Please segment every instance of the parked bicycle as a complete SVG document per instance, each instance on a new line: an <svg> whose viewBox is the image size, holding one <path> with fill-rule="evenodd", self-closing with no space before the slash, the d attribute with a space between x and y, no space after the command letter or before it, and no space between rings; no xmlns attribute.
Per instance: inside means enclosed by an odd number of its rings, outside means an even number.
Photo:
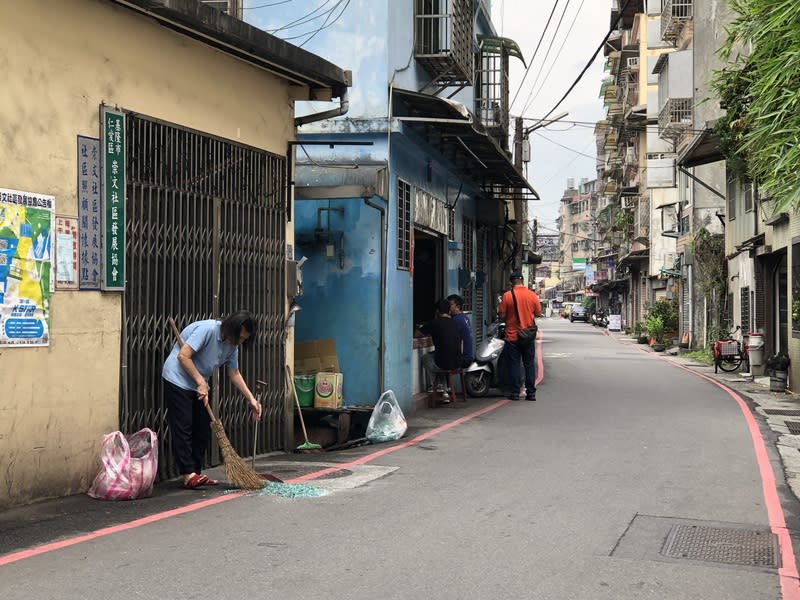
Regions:
<svg viewBox="0 0 800 600"><path fill-rule="evenodd" d="M742 343L733 337L735 333L739 331L741 327L737 326L734 330L714 342L712 349L716 374L719 368L726 372L733 372L740 368L743 362L749 368L749 347L747 343Z"/></svg>

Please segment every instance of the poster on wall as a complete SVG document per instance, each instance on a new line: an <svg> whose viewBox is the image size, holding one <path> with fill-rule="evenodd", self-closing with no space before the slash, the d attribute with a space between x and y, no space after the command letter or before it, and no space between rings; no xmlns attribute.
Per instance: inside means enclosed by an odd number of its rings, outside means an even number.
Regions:
<svg viewBox="0 0 800 600"><path fill-rule="evenodd" d="M62 216L56 216L55 234L56 232L55 271L56 289L73 290L78 288L79 259L78 252L78 217Z"/></svg>
<svg viewBox="0 0 800 600"><path fill-rule="evenodd" d="M50 310L50 297L53 286L52 273L52 240L54 224L54 197L36 193L0 188L0 346L45 346L49 344Z"/></svg>

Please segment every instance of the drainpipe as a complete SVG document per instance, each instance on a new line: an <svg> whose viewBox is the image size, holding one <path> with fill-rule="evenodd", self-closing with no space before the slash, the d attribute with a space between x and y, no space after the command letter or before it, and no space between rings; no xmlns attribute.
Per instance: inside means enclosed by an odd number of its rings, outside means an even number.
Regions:
<svg viewBox="0 0 800 600"><path fill-rule="evenodd" d="M302 125L327 119L343 115L347 113L349 109L349 96L348 89L345 88L340 97L340 106L337 108L322 112L296 117L294 121L296 127L302 126ZM349 81L351 77L351 73L347 70L346 73Z"/></svg>
<svg viewBox="0 0 800 600"><path fill-rule="evenodd" d="M370 201L368 197L363 198L365 204L379 211L381 215L381 265L380 288L380 310L379 357L380 368L379 377L379 395L383 393L385 385L385 301L387 274L386 258L387 246L387 229L386 208Z"/></svg>
<svg viewBox="0 0 800 600"><path fill-rule="evenodd" d="M694 288L693 265L689 265L688 268L689 302L689 306L688 308L690 317L689 320L689 333L688 348L692 349L696 348L696 344L694 342L695 326L694 303Z"/></svg>

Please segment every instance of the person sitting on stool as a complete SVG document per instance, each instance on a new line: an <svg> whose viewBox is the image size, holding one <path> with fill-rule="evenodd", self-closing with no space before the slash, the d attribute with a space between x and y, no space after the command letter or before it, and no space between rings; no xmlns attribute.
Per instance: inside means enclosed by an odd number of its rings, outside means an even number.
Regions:
<svg viewBox="0 0 800 600"><path fill-rule="evenodd" d="M450 317L450 303L445 299L439 299L436 304L436 315L434 319L422 325L415 334L416 338L422 335L431 335L435 350L422 356L422 365L428 374L430 380L442 390L442 399L445 403L449 402L449 395L443 383L435 381L435 370L454 370L462 367L462 355L461 351L463 340L461 326Z"/></svg>

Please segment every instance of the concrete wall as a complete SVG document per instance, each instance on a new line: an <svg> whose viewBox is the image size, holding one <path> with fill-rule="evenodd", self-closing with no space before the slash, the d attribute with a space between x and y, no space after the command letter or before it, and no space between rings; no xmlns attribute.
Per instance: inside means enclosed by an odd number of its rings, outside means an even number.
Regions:
<svg viewBox="0 0 800 600"><path fill-rule="evenodd" d="M98 106L103 102L282 154L293 131L293 110L283 81L161 26L127 9L99 0L39 0L22 4L0 2L0 70L3 74L0 114L4 116L0 138L0 187L55 195L56 214L76 216L76 135L98 136ZM55 291L52 296L50 346L39 348L0 348L0 369L3 385L0 394L0 508L37 499L85 491L98 468L98 446L103 434L117 429L120 357L121 295L117 293Z"/></svg>

